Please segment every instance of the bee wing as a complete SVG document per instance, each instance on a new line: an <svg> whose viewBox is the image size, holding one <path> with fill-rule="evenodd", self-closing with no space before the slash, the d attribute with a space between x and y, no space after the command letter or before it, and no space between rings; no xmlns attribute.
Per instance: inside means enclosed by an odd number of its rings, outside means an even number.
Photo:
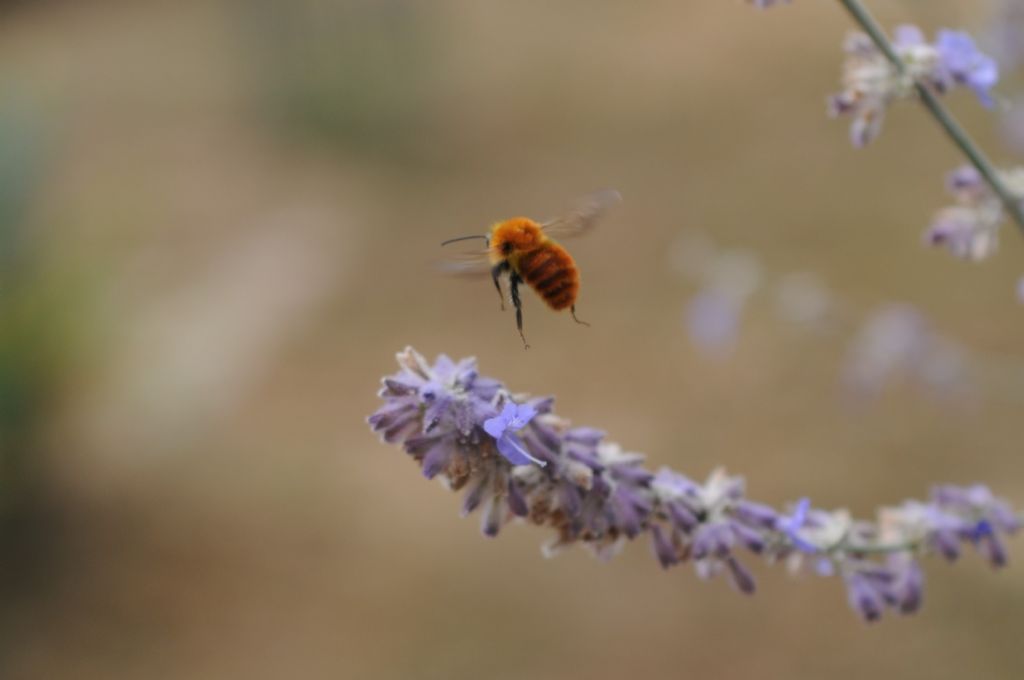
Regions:
<svg viewBox="0 0 1024 680"><path fill-rule="evenodd" d="M581 199L577 206L571 211L557 218L546 222L541 225L547 235L554 238L563 238L581 235L586 232L598 222L609 209L621 201L621 194L613 189L603 189L590 194Z"/></svg>
<svg viewBox="0 0 1024 680"><path fill-rule="evenodd" d="M481 277L490 273L491 269L488 250L483 250L457 253L437 263L437 268L442 272L449 275L463 277Z"/></svg>

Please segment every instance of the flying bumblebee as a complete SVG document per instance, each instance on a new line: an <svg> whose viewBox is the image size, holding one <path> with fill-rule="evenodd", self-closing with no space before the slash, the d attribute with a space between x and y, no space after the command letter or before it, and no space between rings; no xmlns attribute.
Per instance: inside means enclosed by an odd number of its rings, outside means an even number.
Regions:
<svg viewBox="0 0 1024 680"><path fill-rule="evenodd" d="M574 321L584 325L590 325L576 317L575 307L580 281L579 272L573 257L554 238L571 237L587 232L609 208L622 199L616 190L602 190L586 196L574 210L556 219L541 223L525 217L517 217L493 224L487 235L464 236L443 241L442 246L471 239L484 239L487 245L485 250L464 254L462 259L448 262L446 268L449 272L459 274L476 274L489 272L504 309L504 295L501 285L501 275L508 274L511 301L516 313L516 324L525 348L530 348L523 333L522 306L518 286L524 282L530 285L552 310L559 311L569 308Z"/></svg>

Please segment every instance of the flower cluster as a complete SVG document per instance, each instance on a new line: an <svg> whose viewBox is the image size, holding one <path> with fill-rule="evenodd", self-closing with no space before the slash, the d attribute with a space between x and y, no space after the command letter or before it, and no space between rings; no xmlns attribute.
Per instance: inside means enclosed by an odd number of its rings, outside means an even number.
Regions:
<svg viewBox="0 0 1024 680"><path fill-rule="evenodd" d="M978 50L972 38L966 33L948 30L940 30L934 43L928 43L920 29L912 25L903 25L895 28L893 46L904 67L902 71L896 68L877 47L868 35L858 32L849 35L844 46L846 57L843 68L843 91L829 98L829 112L831 116L849 115L854 116L850 131L851 141L855 147L864 147L879 134L886 110L895 100L912 96L918 83L943 94L956 86L970 87L986 107L994 105L989 91L997 83L999 74L996 62Z"/></svg>
<svg viewBox="0 0 1024 680"><path fill-rule="evenodd" d="M919 557L934 553L953 561L969 545L998 568L1007 562L1002 537L1015 532L1021 524L1011 508L983 486L935 488L928 502L909 501L880 512L878 522L854 521L847 512L816 509L804 498L785 514L746 498L744 479L717 470L703 484L665 467L655 473L643 467L643 456L606 441L602 431L572 426L552 412L553 398L530 399L509 392L499 381L480 376L472 359L455 362L442 355L432 365L410 347L398 355L401 371L384 379L380 395L386 403L367 421L388 443L400 443L428 478L440 477L451 490L463 490L463 514L482 509L482 533L494 537L505 523L518 520L552 529L555 537L544 546L546 555L573 544L584 544L600 557L612 557L627 541L646 536L663 568L689 562L703 579L724 573L740 592L753 593L756 583L740 557L755 554L770 562L785 561L796 571L808 564L816 574L843 578L851 605L865 620L876 620L888 608L907 614L920 608L923 580Z"/></svg>
<svg viewBox="0 0 1024 680"><path fill-rule="evenodd" d="M956 257L972 260L981 260L994 253L998 246L999 229L1006 217L1003 203L974 167L965 165L949 173L946 183L947 189L956 202L938 211L923 236L927 244L945 247ZM1024 168L1016 168L1001 173L1001 179L1013 194L1024 197Z"/></svg>

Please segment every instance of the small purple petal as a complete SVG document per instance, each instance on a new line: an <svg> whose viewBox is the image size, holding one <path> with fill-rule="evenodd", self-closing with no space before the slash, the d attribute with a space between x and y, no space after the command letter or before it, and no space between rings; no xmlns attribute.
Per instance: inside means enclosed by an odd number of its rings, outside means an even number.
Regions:
<svg viewBox="0 0 1024 680"><path fill-rule="evenodd" d="M429 432L439 425L446 414L450 413L454 400L448 393L439 393L438 396L429 402L423 414L423 422L424 432Z"/></svg>
<svg viewBox="0 0 1024 680"><path fill-rule="evenodd" d="M775 529L779 520L779 516L775 510L766 505L745 500L741 500L736 507L736 516L747 524L768 529Z"/></svg>
<svg viewBox="0 0 1024 680"><path fill-rule="evenodd" d="M894 31L894 42L897 47L909 47L923 45L925 42L924 35L919 27L909 24L904 24L896 27Z"/></svg>
<svg viewBox="0 0 1024 680"><path fill-rule="evenodd" d="M513 465L527 465L531 463L535 463L543 467L546 463L532 456L526 449L519 438L515 434L506 433L497 440L497 447L500 453Z"/></svg>
<svg viewBox="0 0 1024 680"><path fill-rule="evenodd" d="M615 465L611 467L610 471L615 479L621 481L625 481L637 486L647 486L654 477L654 474L645 469L638 464L632 464L630 465Z"/></svg>
<svg viewBox="0 0 1024 680"><path fill-rule="evenodd" d="M378 431L389 429L399 422L407 422L410 420L415 419L418 414L416 404L407 400L403 400L392 404L387 404L369 417L367 421L373 429Z"/></svg>
<svg viewBox="0 0 1024 680"><path fill-rule="evenodd" d="M669 468L663 467L656 474L653 480L654 485L665 489L674 494L694 496L698 495L700 488L694 481L683 475L675 472Z"/></svg>
<svg viewBox="0 0 1024 680"><path fill-rule="evenodd" d="M675 564L679 561L679 557L675 548L660 526L654 525L651 529L652 545L656 556L662 567L666 569Z"/></svg>
<svg viewBox="0 0 1024 680"><path fill-rule="evenodd" d="M455 371L456 366L452 359L443 353L438 355L433 367L433 371L440 379L445 381L452 376Z"/></svg>
<svg viewBox="0 0 1024 680"><path fill-rule="evenodd" d="M803 538L800 534L800 530L807 524L808 512L810 508L810 502L808 498L801 498L795 507L792 515L778 519L778 529L786 535L797 549L806 553L815 553L821 551L817 546Z"/></svg>
<svg viewBox="0 0 1024 680"><path fill-rule="evenodd" d="M570 517L577 517L580 515L582 506L582 497L579 491L576 487L567 484L560 487L560 508Z"/></svg>
<svg viewBox="0 0 1024 680"><path fill-rule="evenodd" d="M930 537L931 545L948 561L953 562L960 556L960 543L955 533L950 531L942 530L937 530L932 533Z"/></svg>
<svg viewBox="0 0 1024 680"><path fill-rule="evenodd" d="M686 504L678 500L666 502L665 507L674 526L684 533L688 533L698 526L699 520Z"/></svg>
<svg viewBox="0 0 1024 680"><path fill-rule="evenodd" d="M824 557L815 560L814 569L817 574L824 577L835 575L835 566L831 559Z"/></svg>
<svg viewBox="0 0 1024 680"><path fill-rule="evenodd" d="M480 399L486 402L490 402L502 387L501 381L485 377L477 377L473 382L469 391Z"/></svg>
<svg viewBox="0 0 1024 680"><path fill-rule="evenodd" d="M425 453L422 462L422 470L423 474L427 479L431 479L446 468L453 453L452 447L446 442L440 442Z"/></svg>
<svg viewBox="0 0 1024 680"><path fill-rule="evenodd" d="M506 400L503 406L500 416L501 418L506 424L511 422L515 417L518 408L516 404L510 400Z"/></svg>
<svg viewBox="0 0 1024 680"><path fill-rule="evenodd" d="M868 622L874 622L881 617L884 605L883 598L869 580L859 574L855 573L846 577L849 605Z"/></svg>
<svg viewBox="0 0 1024 680"><path fill-rule="evenodd" d="M483 425L485 432L498 441L504 434L507 426L507 422L500 414L499 416L491 418L485 421Z"/></svg>
<svg viewBox="0 0 1024 680"><path fill-rule="evenodd" d="M585 427L577 427L569 430L565 433L565 437L566 441L578 442L595 448L605 436L605 432L593 428Z"/></svg>
<svg viewBox="0 0 1024 680"><path fill-rule="evenodd" d="M693 558L699 560L710 556L722 558L729 554L734 542L734 535L729 526L723 523L713 523L700 525L695 532L691 549Z"/></svg>
<svg viewBox="0 0 1024 680"><path fill-rule="evenodd" d="M923 573L918 562L910 557L901 555L890 558L889 563L895 572L896 578L890 589L891 594L901 613L908 614L915 612L920 608L923 598L923 592L924 578Z"/></svg>
<svg viewBox="0 0 1024 680"><path fill-rule="evenodd" d="M520 429L529 423L537 414L537 410L528 403L516 406L515 414L509 422L510 427L516 429Z"/></svg>
<svg viewBox="0 0 1024 680"><path fill-rule="evenodd" d="M954 80L971 88L985 106L991 107L994 103L989 93L990 89L996 85L999 79L999 70L995 60L979 51L970 35L964 32L940 30L937 35L936 45L942 66L950 73Z"/></svg>
<svg viewBox="0 0 1024 680"><path fill-rule="evenodd" d="M500 529L504 512L503 504L497 497L491 497L488 501L483 513L481 523L481 530L484 535L488 537L496 537Z"/></svg>
<svg viewBox="0 0 1024 680"><path fill-rule="evenodd" d="M740 592L746 594L753 594L756 589L756 583L751 573L739 562L734 557L730 556L725 561L730 573L731 581Z"/></svg>
<svg viewBox="0 0 1024 680"><path fill-rule="evenodd" d="M731 521L730 525L737 539L750 551L759 554L764 550L765 546L764 537L756 531L736 521Z"/></svg>
<svg viewBox="0 0 1024 680"><path fill-rule="evenodd" d="M629 491L623 487L619 487L615 492L612 498L613 506L620 527L628 537L633 538L640 533L642 521L642 509L638 499Z"/></svg>
<svg viewBox="0 0 1024 680"><path fill-rule="evenodd" d="M383 381L383 387L379 396L386 397L405 396L413 394L418 390L418 380L408 379L402 380L395 378L385 378Z"/></svg>
<svg viewBox="0 0 1024 680"><path fill-rule="evenodd" d="M510 509L513 514L520 517L526 517L529 513L529 507L526 501L517 485L513 480L509 480L507 487L508 495L508 504Z"/></svg>
<svg viewBox="0 0 1024 680"><path fill-rule="evenodd" d="M466 493L464 499L462 509L462 515L466 516L470 514L479 506L490 486L490 479L485 475L481 475Z"/></svg>

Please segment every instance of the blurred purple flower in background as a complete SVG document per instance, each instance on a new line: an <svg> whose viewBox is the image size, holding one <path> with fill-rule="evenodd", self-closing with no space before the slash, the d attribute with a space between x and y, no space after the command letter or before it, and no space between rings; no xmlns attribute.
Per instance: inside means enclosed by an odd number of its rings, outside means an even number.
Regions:
<svg viewBox="0 0 1024 680"><path fill-rule="evenodd" d="M888 107L896 100L910 97L915 92L915 83L920 83L941 95L958 84L971 88L986 106L992 106L990 91L999 80L998 66L994 60L978 50L970 36L965 33L943 29L939 31L935 45L927 43L920 29L912 25L900 25L894 31L893 48L905 67L900 73L865 33L850 33L843 46L846 56L843 66L842 91L828 98L828 112L833 117L848 115L853 117L850 132L851 143L857 148L865 146L878 136Z"/></svg>
<svg viewBox="0 0 1024 680"><path fill-rule="evenodd" d="M946 182L947 191L953 196L956 204L939 209L925 233L924 239L929 245L942 246L956 257L975 261L985 259L998 249L1000 227L1006 218L1005 209L1002 202L973 166L964 165L949 173ZM1024 196L1024 168L1015 168L1000 173L1005 184L1014 195Z"/></svg>
<svg viewBox="0 0 1024 680"><path fill-rule="evenodd" d="M482 507L482 532L495 537L504 524L517 519L553 529L557 536L544 547L545 555L579 542L604 559L612 556L628 541L648 535L655 557L664 569L688 561L702 579L724 574L741 593L753 593L757 585L739 555L759 555L768 562L787 561L795 570L809 557L817 575L842 575L851 607L867 621L877 620L887 608L906 615L920 608L924 578L917 559L930 553L953 559L970 545L994 566L1004 566L1007 557L1003 539L1021 527L1014 510L983 485L935 487L929 502L910 501L879 511L878 522L853 521L845 510L829 512L812 507L807 499L800 500L788 517L746 498L744 480L716 469L703 484L664 467L656 475L643 467L644 456L624 451L593 428L575 428L551 412L552 399L515 400L499 381L479 376L473 359L454 362L443 354L431 365L410 347L398 354L400 372L384 379L380 395L386 403L367 422L388 443L400 443L429 479L440 475L451 490L465 489L463 515ZM511 456L502 451L500 442L509 436L516 429L517 444ZM548 465L519 464L525 460Z"/></svg>
<svg viewBox="0 0 1024 680"><path fill-rule="evenodd" d="M708 236L694 232L684 232L670 250L670 258L674 268L699 283L700 289L687 301L684 315L686 328L695 347L707 355L721 358L731 353L736 348L743 311L748 299L759 288L762 275L759 261L751 254L740 251L718 250Z"/></svg>
<svg viewBox="0 0 1024 680"><path fill-rule="evenodd" d="M720 290L706 289L700 291L688 301L686 309L686 325L691 339L698 348L707 354L716 355L725 355L733 350L737 342L742 304Z"/></svg>
<svg viewBox="0 0 1024 680"><path fill-rule="evenodd" d="M919 310L910 304L892 303L880 308L868 316L848 350L843 373L844 384L857 396L877 397L891 381L901 378L929 393L947 395L960 393L969 383L964 351L951 340L937 333Z"/></svg>
<svg viewBox="0 0 1024 680"><path fill-rule="evenodd" d="M939 65L955 83L965 85L973 90L984 106L989 107L995 105L989 92L999 81L999 69L994 59L982 53L977 47L972 37L964 32L943 29L938 31L936 45L939 56Z"/></svg>
<svg viewBox="0 0 1024 680"><path fill-rule="evenodd" d="M936 328L920 309L903 302L888 302L862 314L855 303L829 288L819 277L809 272L771 273L750 252L719 249L710 237L700 232L682 231L669 249L669 265L701 288L686 301L687 332L695 348L716 359L726 359L739 343L743 313L751 313L764 320L756 308L759 293L767 293L776 318L800 333L810 332L819 340L846 344L846 351L839 377L843 389L860 400L875 399L900 380L927 396L958 409L977 398L977 374L1020 370L1019 360L972 350ZM992 196L975 169L966 166L950 174L946 182L949 190L966 202ZM1024 282L1017 293L1024 304Z"/></svg>
<svg viewBox="0 0 1024 680"><path fill-rule="evenodd" d="M1017 0L996 0L991 20L984 36L986 45L990 46L997 60L1008 72L1024 66L1024 4Z"/></svg>

